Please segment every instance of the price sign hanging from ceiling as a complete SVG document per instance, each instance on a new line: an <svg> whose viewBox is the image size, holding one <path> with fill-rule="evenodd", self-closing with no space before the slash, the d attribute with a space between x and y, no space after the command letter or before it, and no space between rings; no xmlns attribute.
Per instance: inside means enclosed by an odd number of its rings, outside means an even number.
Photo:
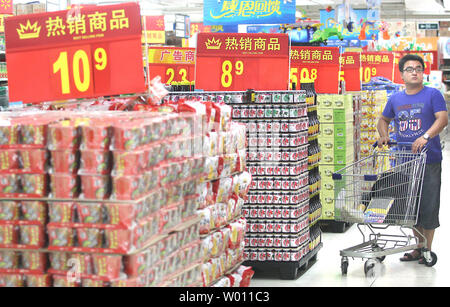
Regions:
<svg viewBox="0 0 450 307"><path fill-rule="evenodd" d="M290 52L291 64L291 83L295 83L299 90L301 82L313 82L316 92L322 94L326 93L333 94L337 94L339 91L339 47L292 47Z"/></svg>
<svg viewBox="0 0 450 307"><path fill-rule="evenodd" d="M196 88L213 91L223 90L228 91L240 91L249 89L260 90L286 90L289 82L289 38L287 34L255 34L213 33L199 33L197 43L196 80L195 79Z"/></svg>
<svg viewBox="0 0 450 307"><path fill-rule="evenodd" d="M146 88L143 69L141 42L142 28L140 20L140 8L136 2L114 5L86 7L76 10L16 16L8 18L5 25L6 49L10 101L21 101L31 103L78 98L85 98L128 93L144 92Z"/></svg>

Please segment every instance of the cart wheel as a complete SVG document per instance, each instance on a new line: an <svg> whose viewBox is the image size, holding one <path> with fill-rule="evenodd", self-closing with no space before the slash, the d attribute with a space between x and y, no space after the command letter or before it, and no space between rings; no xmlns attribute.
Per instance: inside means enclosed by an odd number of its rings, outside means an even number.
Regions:
<svg viewBox="0 0 450 307"><path fill-rule="evenodd" d="M434 252L430 251L425 251L424 254L425 261L425 265L428 267L430 267L434 266L437 262L437 256ZM431 259L431 261L427 261L427 259ZM428 255L426 254L429 253Z"/></svg>
<svg viewBox="0 0 450 307"><path fill-rule="evenodd" d="M341 262L341 269L342 275L347 275L348 268L349 264L348 258L346 257L342 257Z"/></svg>
<svg viewBox="0 0 450 307"><path fill-rule="evenodd" d="M373 244L372 247L372 251L376 252L384 250L377 244ZM384 261L386 257L387 256L383 256L375 258L378 259L380 263Z"/></svg>
<svg viewBox="0 0 450 307"><path fill-rule="evenodd" d="M384 260L385 260L386 256L380 256L382 257L377 257L377 258L381 264Z"/></svg>
<svg viewBox="0 0 450 307"><path fill-rule="evenodd" d="M366 277L375 277L375 268L379 261L378 259L370 259L366 261L364 266L364 270Z"/></svg>

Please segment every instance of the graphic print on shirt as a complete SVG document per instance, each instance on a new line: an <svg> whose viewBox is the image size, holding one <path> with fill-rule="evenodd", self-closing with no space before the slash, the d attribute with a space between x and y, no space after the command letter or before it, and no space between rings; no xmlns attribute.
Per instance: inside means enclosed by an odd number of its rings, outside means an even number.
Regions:
<svg viewBox="0 0 450 307"><path fill-rule="evenodd" d="M421 131L422 125L422 120L419 116L422 114L422 110L423 104L415 104L413 105L407 105L400 107L404 110L399 111L398 116L398 123L399 123L398 127L400 134L404 134L402 135L408 137L414 136L420 134L417 132ZM413 132L408 134L408 131ZM407 109L405 108L410 107Z"/></svg>

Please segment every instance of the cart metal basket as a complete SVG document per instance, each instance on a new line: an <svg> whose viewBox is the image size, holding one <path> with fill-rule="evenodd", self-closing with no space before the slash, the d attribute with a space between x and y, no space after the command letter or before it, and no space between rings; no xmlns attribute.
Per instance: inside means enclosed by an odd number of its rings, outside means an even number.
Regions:
<svg viewBox="0 0 450 307"><path fill-rule="evenodd" d="M366 276L373 276L375 265L383 260L388 255L415 249L422 249L427 266L432 266L436 261L436 255L425 249L426 243L425 237L413 227L417 223L426 159L426 152L416 153L411 152L411 143L397 143L391 142L390 145L398 145L387 152L374 150L370 156L360 160L334 173L333 178L335 185L334 193L335 205L335 219L342 222L355 223L363 237L363 243L340 251L342 274L346 274L348 266L348 257L368 259L365 264L364 269ZM422 244L416 236L407 234L407 229L414 230L423 238ZM398 225L398 234L389 234L388 228Z"/></svg>

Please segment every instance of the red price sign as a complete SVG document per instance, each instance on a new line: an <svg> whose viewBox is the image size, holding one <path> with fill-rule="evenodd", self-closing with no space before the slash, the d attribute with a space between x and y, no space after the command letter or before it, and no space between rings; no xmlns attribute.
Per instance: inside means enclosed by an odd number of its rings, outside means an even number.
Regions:
<svg viewBox="0 0 450 307"><path fill-rule="evenodd" d="M368 83L374 77L384 77L390 80L394 80L394 54L390 52L362 52L361 55L361 63L360 78L363 83Z"/></svg>
<svg viewBox="0 0 450 307"><path fill-rule="evenodd" d="M290 76L291 83L296 83L298 89L301 82L314 82L315 89L317 93L322 94L326 93L333 94L337 94L339 91L339 47L292 47L290 55L291 63Z"/></svg>
<svg viewBox="0 0 450 307"><path fill-rule="evenodd" d="M346 91L361 91L361 80L359 74L361 70L361 66L360 53L358 52L345 52L341 54L340 61L341 68L340 75L340 80L345 82L345 87Z"/></svg>
<svg viewBox="0 0 450 307"><path fill-rule="evenodd" d="M249 89L260 90L286 90L289 82L289 37L285 34L245 34L223 33L199 33L197 45L196 79L195 84L196 88L213 91L240 91Z"/></svg>
<svg viewBox="0 0 450 307"><path fill-rule="evenodd" d="M168 84L175 82L192 82L195 78L195 48L160 47L151 47L148 52L149 66L149 72L150 80L157 76L161 76L161 82Z"/></svg>
<svg viewBox="0 0 450 307"><path fill-rule="evenodd" d="M140 19L140 9L138 3L126 3L117 5L83 7L78 10L16 16L6 19L6 47L10 101L21 101L31 103L78 98L84 98L142 92L146 89L143 71L141 41L142 29Z"/></svg>

